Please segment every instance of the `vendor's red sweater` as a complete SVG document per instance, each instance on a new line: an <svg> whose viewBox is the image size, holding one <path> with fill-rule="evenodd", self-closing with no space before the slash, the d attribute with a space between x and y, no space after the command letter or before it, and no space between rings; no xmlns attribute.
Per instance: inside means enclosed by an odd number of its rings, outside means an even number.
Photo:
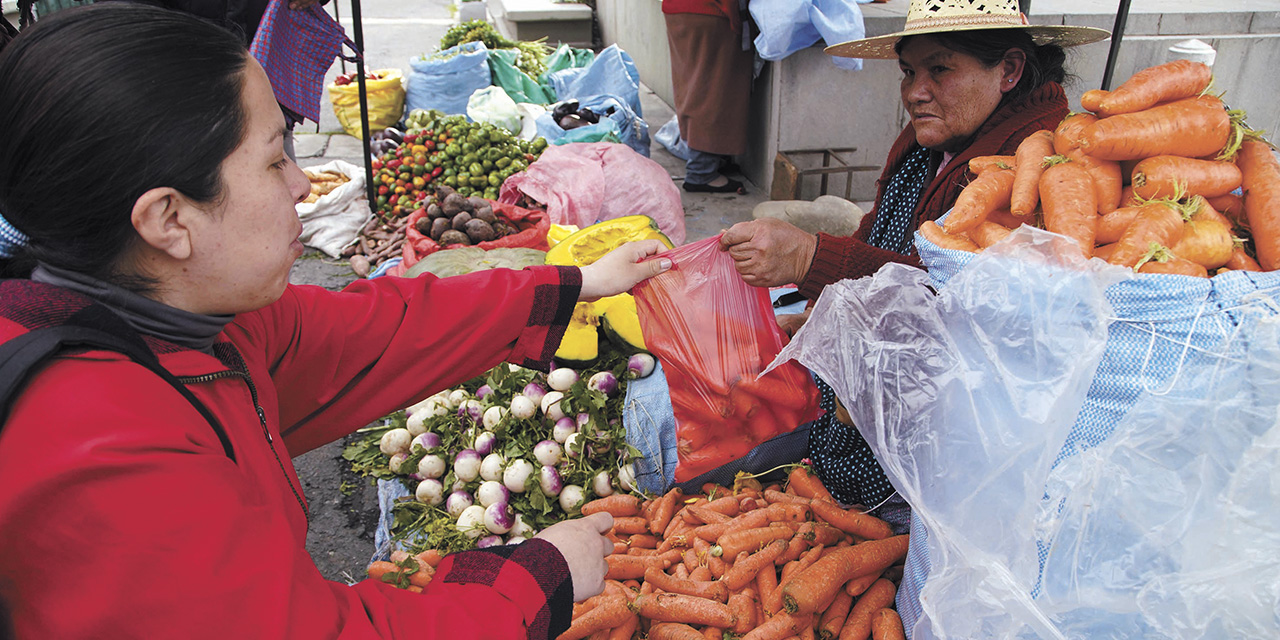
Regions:
<svg viewBox="0 0 1280 640"><path fill-rule="evenodd" d="M1068 104L1062 87L1057 83L1047 83L1021 102L1005 105L988 118L967 148L954 156L938 175L927 185L914 212L912 231L926 220L936 220L950 209L960 192L970 179L967 167L970 158L989 155L1012 155L1021 141L1036 131L1055 128L1068 112ZM817 248L809 272L800 284L800 293L815 301L825 286L843 279L863 277L874 273L887 263L894 262L920 267L919 258L877 248L867 243L877 213L874 209L861 220L860 226L853 236L834 236L819 232ZM885 168L878 182L877 203L881 202L890 177L897 171L910 152L918 148L913 127L909 123L890 150Z"/></svg>
<svg viewBox="0 0 1280 640"><path fill-rule="evenodd" d="M740 31L741 25L741 19L738 0L662 0L662 13L667 14L694 14L707 15L727 18L730 22L731 28L736 32Z"/></svg>

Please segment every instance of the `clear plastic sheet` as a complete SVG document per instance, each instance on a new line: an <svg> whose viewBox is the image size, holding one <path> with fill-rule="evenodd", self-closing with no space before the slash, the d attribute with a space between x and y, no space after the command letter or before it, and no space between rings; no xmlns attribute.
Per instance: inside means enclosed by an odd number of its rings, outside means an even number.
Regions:
<svg viewBox="0 0 1280 640"><path fill-rule="evenodd" d="M831 382L896 487L914 507L912 554L921 541L929 576L911 601L898 600L912 638L1256 638L1280 636L1280 425L1276 408L1280 397L1280 288L1262 283L1227 308L1202 309L1203 320L1230 317L1235 331L1211 347L1187 341L1175 363L1178 373L1141 394L1104 440L1084 449L1068 443L1087 395L1106 390L1090 389L1116 326L1139 324L1114 316L1109 300L1138 283L1132 275L1100 262L1067 258L1056 235L1024 227L957 270L935 296L925 272L891 264L870 278L836 283L823 294L806 325L777 360L794 357ZM1143 373L1149 364L1138 360L1131 369Z"/></svg>
<svg viewBox="0 0 1280 640"><path fill-rule="evenodd" d="M662 253L673 261L673 268L638 285L633 291L647 347L663 362L676 422L677 458L675 480L680 483L744 456L761 443L813 419L817 411L817 389L807 372L796 363L783 364L767 375L761 373L787 341L775 319L767 290L748 286L736 272L731 257L719 248L718 236Z"/></svg>

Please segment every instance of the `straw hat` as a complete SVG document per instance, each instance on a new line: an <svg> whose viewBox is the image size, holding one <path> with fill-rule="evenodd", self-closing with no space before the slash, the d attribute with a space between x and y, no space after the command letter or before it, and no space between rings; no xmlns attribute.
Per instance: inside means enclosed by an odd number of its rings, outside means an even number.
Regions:
<svg viewBox="0 0 1280 640"><path fill-rule="evenodd" d="M1106 39L1110 34L1107 30L1090 27L1030 25L1019 9L1017 0L911 0L904 30L896 33L837 44L826 48L825 53L840 57L883 59L896 59L895 44L903 37L923 34L986 29L1022 29L1029 33L1037 44L1053 43L1063 47L1077 46Z"/></svg>

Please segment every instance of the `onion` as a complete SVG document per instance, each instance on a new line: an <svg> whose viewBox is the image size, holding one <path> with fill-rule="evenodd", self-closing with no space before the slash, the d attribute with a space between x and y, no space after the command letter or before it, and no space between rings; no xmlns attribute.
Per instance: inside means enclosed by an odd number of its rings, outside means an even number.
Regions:
<svg viewBox="0 0 1280 640"><path fill-rule="evenodd" d="M499 502L490 505L485 508L483 516L484 525L487 530L495 534L505 534L513 527L514 521L510 507L506 502Z"/></svg>
<svg viewBox="0 0 1280 640"><path fill-rule="evenodd" d="M585 501L585 492L583 488L577 485L566 485L559 495L559 504L563 510L567 513L573 514L580 510Z"/></svg>
<svg viewBox="0 0 1280 640"><path fill-rule="evenodd" d="M543 440L534 446L533 452L535 457L542 465L553 466L561 460L562 456L562 448L559 443L553 440Z"/></svg>
<svg viewBox="0 0 1280 640"><path fill-rule="evenodd" d="M384 455L391 456L397 453L408 452L412 440L412 436L408 430L403 428L397 428L384 433L380 441L380 450Z"/></svg>
<svg viewBox="0 0 1280 640"><path fill-rule="evenodd" d="M573 419L568 417L563 417L555 422L552 432L553 440L561 444L565 442L571 434L575 433L578 429Z"/></svg>
<svg viewBox="0 0 1280 640"><path fill-rule="evenodd" d="M530 399L535 404L540 404L542 398L547 394L547 389L537 382L531 382L526 385L521 394Z"/></svg>
<svg viewBox="0 0 1280 640"><path fill-rule="evenodd" d="M439 435L433 432L428 431L415 436L409 449L412 450L412 445L416 445L420 446L425 450L429 450L441 446L442 441Z"/></svg>
<svg viewBox="0 0 1280 640"><path fill-rule="evenodd" d="M401 452L393 455L391 457L388 465L390 470L394 473L398 474L402 473L402 469L403 464L409 457L408 453Z"/></svg>
<svg viewBox="0 0 1280 640"><path fill-rule="evenodd" d="M500 546L504 544L504 542L501 536L494 534L482 537L476 542L476 547L481 549L496 546Z"/></svg>
<svg viewBox="0 0 1280 640"><path fill-rule="evenodd" d="M451 517L458 518L466 509L474 504L472 496L465 491L459 490L454 490L448 497L446 501L446 511Z"/></svg>
<svg viewBox="0 0 1280 640"><path fill-rule="evenodd" d="M654 357L647 353L638 353L629 358L627 366L629 376L633 378L643 378L652 374L656 367L656 361Z"/></svg>
<svg viewBox="0 0 1280 640"><path fill-rule="evenodd" d="M482 462L482 457L479 453L472 449L464 449L457 454L454 458L453 469L456 476L461 480L465 482L469 482L474 480L478 477Z"/></svg>
<svg viewBox="0 0 1280 640"><path fill-rule="evenodd" d="M619 469L618 478L619 487L624 491L629 492L636 490L636 481L634 464L630 463L624 465Z"/></svg>
<svg viewBox="0 0 1280 640"><path fill-rule="evenodd" d="M612 481L607 471L602 471L593 476L592 486L592 490L598 497L607 497L613 494L614 490L612 485Z"/></svg>
<svg viewBox="0 0 1280 640"><path fill-rule="evenodd" d="M493 481L497 481L501 479L506 462L503 456L498 453L489 453L482 461L480 467L480 477L485 480Z"/></svg>
<svg viewBox="0 0 1280 640"><path fill-rule="evenodd" d="M493 392L491 386L487 384L483 385L476 391L475 396L477 398L483 398Z"/></svg>
<svg viewBox="0 0 1280 640"><path fill-rule="evenodd" d="M502 483L495 481L484 481L476 491L475 497L479 504L486 507L497 502L505 502L509 501L511 493Z"/></svg>
<svg viewBox="0 0 1280 640"><path fill-rule="evenodd" d="M539 477L539 483L542 490L547 496L557 496L563 490L563 483L560 474L554 467L548 466L544 466L540 468Z"/></svg>
<svg viewBox="0 0 1280 640"><path fill-rule="evenodd" d="M482 420L485 429L496 430L495 427L503 420L508 412L507 408L494 405L485 410Z"/></svg>
<svg viewBox="0 0 1280 640"><path fill-rule="evenodd" d="M429 479L439 478L443 476L446 469L446 465L444 459L438 455L429 454L420 459L417 469L418 473L423 477Z"/></svg>
<svg viewBox="0 0 1280 640"><path fill-rule="evenodd" d="M553 390L563 392L569 390L579 379L579 374L573 369L563 367L554 370L549 373L547 379L548 384Z"/></svg>
<svg viewBox="0 0 1280 640"><path fill-rule="evenodd" d="M534 466L526 460L518 458L510 461L504 470L502 481L504 486L513 493L524 493L528 482L534 471Z"/></svg>
<svg viewBox="0 0 1280 640"><path fill-rule="evenodd" d="M552 420L557 420L564 416L563 410L559 406L560 401L564 398L564 393L557 391L553 391L546 394L540 401L540 408L547 417ZM553 415L553 409L557 415Z"/></svg>
<svg viewBox="0 0 1280 640"><path fill-rule="evenodd" d="M465 508L459 516L456 525L457 529L473 539L481 537L486 531L484 525L485 507L478 505L472 505Z"/></svg>
<svg viewBox="0 0 1280 640"><path fill-rule="evenodd" d="M523 395L515 395L510 402L510 414L519 419L529 419L534 417L538 408L532 399Z"/></svg>
<svg viewBox="0 0 1280 640"><path fill-rule="evenodd" d="M417 487L415 493L415 497L417 501L431 505L438 505L444 502L444 488L443 484L439 479L429 478L420 482Z"/></svg>
<svg viewBox="0 0 1280 640"><path fill-rule="evenodd" d="M488 431L484 431L475 437L473 448L482 456L486 456L493 452L493 448L496 442L496 435Z"/></svg>
<svg viewBox="0 0 1280 640"><path fill-rule="evenodd" d="M587 385L588 389L598 391L607 396L612 396L618 392L619 388L619 384L617 378L609 371L600 371L593 375L588 381Z"/></svg>

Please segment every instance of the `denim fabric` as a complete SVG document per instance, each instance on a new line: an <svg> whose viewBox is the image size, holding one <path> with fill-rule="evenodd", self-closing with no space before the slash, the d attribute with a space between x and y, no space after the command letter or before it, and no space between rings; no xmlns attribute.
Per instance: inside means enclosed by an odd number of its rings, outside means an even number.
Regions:
<svg viewBox="0 0 1280 640"><path fill-rule="evenodd" d="M686 170L685 183L708 185L718 175L722 160L720 155L702 152L687 146L688 152L688 158L686 164Z"/></svg>

